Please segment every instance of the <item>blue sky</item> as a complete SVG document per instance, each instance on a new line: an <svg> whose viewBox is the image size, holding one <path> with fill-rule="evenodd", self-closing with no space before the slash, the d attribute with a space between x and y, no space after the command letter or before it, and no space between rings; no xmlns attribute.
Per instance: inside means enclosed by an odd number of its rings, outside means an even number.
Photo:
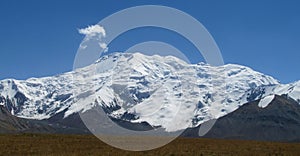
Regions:
<svg viewBox="0 0 300 156"><path fill-rule="evenodd" d="M268 0L242 1L238 0L234 1L219 1L215 0L199 1L163 1L165 2L155 1L114 0L106 1L63 1L47 0L43 1L35 0L22 1L10 0L2 0L0 4L0 79L8 78L25 79L31 77L49 76L72 70L73 62L77 50L84 36L78 33L78 28L83 28L97 23L102 19L117 11L133 6L150 4L155 5L162 5L176 8L189 14L199 20L208 30L214 38L220 48L225 63L234 63L248 66L256 70L272 76L284 83L292 82L300 79L300 74L299 70L300 64L300 3L295 0L284 1ZM110 47L109 51L123 51L135 44L149 40L157 40L171 44L182 51L186 51L190 53L196 50L193 45L178 35L159 29L150 32L145 28L143 28L127 32L115 40ZM200 56L196 59L192 60L193 63L204 60Z"/></svg>

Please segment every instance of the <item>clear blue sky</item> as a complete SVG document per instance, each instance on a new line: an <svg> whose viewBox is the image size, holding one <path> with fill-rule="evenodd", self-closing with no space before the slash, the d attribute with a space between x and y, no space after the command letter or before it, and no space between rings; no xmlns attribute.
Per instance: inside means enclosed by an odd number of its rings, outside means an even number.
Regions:
<svg viewBox="0 0 300 156"><path fill-rule="evenodd" d="M88 1L30 0L25 1L7 0L0 0L0 79L8 78L25 79L31 77L49 76L72 70L73 61L77 50L84 36L78 33L77 29L98 23L103 18L115 12L132 6L149 4L170 6L184 11L199 20L209 31L217 43L222 53L225 63L234 63L248 66L256 70L270 75L285 83L295 81L300 79L300 3L296 0L282 1L284 0L258 0L252 1L248 0L224 1L218 0L196 1L167 1L163 2L157 1L112 0L108 1ZM193 52L195 49L190 43L171 33L159 29L151 33L143 28L126 33L116 40L110 48L110 51L115 50L122 51L133 45L142 41L153 40L164 41L173 45L183 51ZM203 61L201 57L192 61L194 62Z"/></svg>

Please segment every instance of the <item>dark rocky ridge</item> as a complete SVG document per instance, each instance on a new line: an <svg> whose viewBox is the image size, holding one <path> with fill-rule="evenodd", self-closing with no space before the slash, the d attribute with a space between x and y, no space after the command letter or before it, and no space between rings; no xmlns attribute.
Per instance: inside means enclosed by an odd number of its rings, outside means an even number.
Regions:
<svg viewBox="0 0 300 156"><path fill-rule="evenodd" d="M42 121L34 120L30 120L16 117L16 116L11 115L11 113L5 107L1 106L0 107L0 133L24 133L28 132L33 133L50 133L55 132L55 128L46 122Z"/></svg>
<svg viewBox="0 0 300 156"><path fill-rule="evenodd" d="M204 137L211 138L233 139L254 140L277 141L300 141L300 105L294 100L290 98L285 95L280 96L276 95L272 101L267 107L263 108L258 107L259 100L254 101L243 105L238 109L233 112L226 115L218 119L213 127ZM194 137L198 136L198 131L200 126L186 130L183 136Z"/></svg>

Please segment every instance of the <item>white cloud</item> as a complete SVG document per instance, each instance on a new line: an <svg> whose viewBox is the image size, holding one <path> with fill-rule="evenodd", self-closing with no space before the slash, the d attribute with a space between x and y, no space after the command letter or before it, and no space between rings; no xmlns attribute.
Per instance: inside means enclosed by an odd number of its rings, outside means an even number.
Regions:
<svg viewBox="0 0 300 156"><path fill-rule="evenodd" d="M101 43L100 41L99 45L103 50L104 48L104 52L107 52L108 50L107 44L105 43Z"/></svg>
<svg viewBox="0 0 300 156"><path fill-rule="evenodd" d="M100 35L104 37L106 36L106 34L105 30L102 26L98 25L91 25L93 26L89 26L85 28L79 29L78 28L79 33L88 36L86 37L91 37L95 36Z"/></svg>
<svg viewBox="0 0 300 156"><path fill-rule="evenodd" d="M102 40L106 35L105 28L99 25L92 25L85 28L79 29L78 28L78 32L81 34L86 35L84 42L80 46L81 49L86 49L87 47L88 46L84 43L92 39L97 40L100 48L101 48L105 51L103 52L107 52L108 50L107 44Z"/></svg>
<svg viewBox="0 0 300 156"><path fill-rule="evenodd" d="M107 44L105 43L99 43L99 46L104 49L107 48Z"/></svg>

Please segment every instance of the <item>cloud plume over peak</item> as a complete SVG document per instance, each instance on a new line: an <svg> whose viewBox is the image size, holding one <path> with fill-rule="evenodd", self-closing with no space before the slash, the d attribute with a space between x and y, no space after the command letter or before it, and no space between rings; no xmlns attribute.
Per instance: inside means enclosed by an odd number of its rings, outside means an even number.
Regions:
<svg viewBox="0 0 300 156"><path fill-rule="evenodd" d="M109 51L108 50L107 44L104 41L103 43L103 38L106 37L106 32L104 28L104 27L101 26L96 24L97 25L91 25L85 28L78 29L78 32L81 34L85 35L85 39L84 40L80 46L80 49L86 49L88 46L87 42L91 40L96 40L98 42L98 46L105 52Z"/></svg>

